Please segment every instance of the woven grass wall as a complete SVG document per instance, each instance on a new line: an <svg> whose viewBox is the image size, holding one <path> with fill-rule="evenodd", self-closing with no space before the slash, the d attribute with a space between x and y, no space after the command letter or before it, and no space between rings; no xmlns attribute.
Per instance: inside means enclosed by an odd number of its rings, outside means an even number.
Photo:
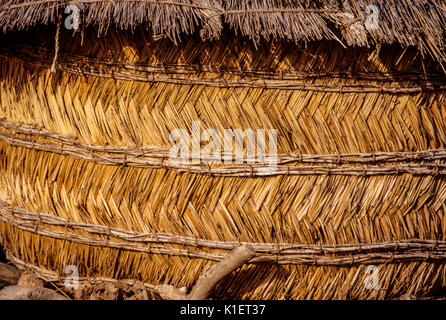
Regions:
<svg viewBox="0 0 446 320"><path fill-rule="evenodd" d="M155 41L142 32L113 32L97 39L95 30L87 30L83 36L62 33L56 75L50 72L55 42L38 29L33 33L10 33L0 39L0 238L13 257L62 276L66 265L77 264L83 277L131 278L154 284L163 283L191 287L201 273L240 242L251 242L258 256L240 271L226 278L214 291L213 298L320 299L345 298L394 298L407 293L421 297L435 294L446 287L445 248L446 221L445 212L446 77L439 65L412 48L403 50L397 46L346 49L333 42L319 42L300 47L283 42L267 43L257 48L240 37L204 42L191 37L178 46L164 39ZM223 166L177 168L163 159L170 147L169 134L175 128L191 129L192 121L201 121L202 129L257 129L274 128L278 130L279 174L271 177L256 177L256 168ZM366 265L378 264L381 290L365 290Z"/></svg>

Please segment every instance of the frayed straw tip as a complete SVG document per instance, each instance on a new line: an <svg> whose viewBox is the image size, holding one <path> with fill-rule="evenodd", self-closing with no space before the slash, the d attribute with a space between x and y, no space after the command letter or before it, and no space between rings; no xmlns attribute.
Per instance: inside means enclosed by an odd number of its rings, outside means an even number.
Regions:
<svg viewBox="0 0 446 320"><path fill-rule="evenodd" d="M57 69L56 64L52 64L50 70L52 73L56 73L57 71Z"/></svg>

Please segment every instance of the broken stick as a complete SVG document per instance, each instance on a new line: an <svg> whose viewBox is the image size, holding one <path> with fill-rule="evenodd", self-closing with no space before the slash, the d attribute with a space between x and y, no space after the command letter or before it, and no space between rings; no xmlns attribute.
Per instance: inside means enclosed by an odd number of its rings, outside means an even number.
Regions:
<svg viewBox="0 0 446 320"><path fill-rule="evenodd" d="M233 251L225 258L214 265L201 275L193 288L189 294L185 294L185 288L179 289L173 286L164 284L157 286L158 292L163 299L174 300L202 300L207 298L210 292L220 280L247 262L255 256L255 251L250 245L243 245L233 250Z"/></svg>

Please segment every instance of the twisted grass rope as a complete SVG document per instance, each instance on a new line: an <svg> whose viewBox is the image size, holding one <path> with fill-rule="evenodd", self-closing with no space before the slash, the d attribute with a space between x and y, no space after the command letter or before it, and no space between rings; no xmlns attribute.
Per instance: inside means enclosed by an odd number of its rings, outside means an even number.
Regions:
<svg viewBox="0 0 446 320"><path fill-rule="evenodd" d="M35 137L34 139L25 138L0 131L0 140L16 147L22 147L34 150L48 152L105 165L174 170L182 172L215 176L240 177L263 177L281 175L343 175L366 176L406 174L440 176L446 174L446 165L434 161L446 159L446 150L433 150L417 152L395 153L383 153L336 155L309 155L305 156L277 155L277 166L272 167L268 164L252 164L247 163L221 166L212 166L200 164L182 163L169 160L169 149L165 147L150 147L102 146L83 143L69 137L53 133L41 128L25 125L19 125L0 121L0 127L18 132L22 134L29 134ZM404 163L375 165L376 161L389 162L406 162ZM37 138L46 138L53 142L48 143L37 141ZM327 165L314 165L310 163L321 163ZM145 155L140 155L143 149ZM302 165L289 165L291 164L304 164Z"/></svg>
<svg viewBox="0 0 446 320"><path fill-rule="evenodd" d="M64 281L68 276L59 274L54 271L43 268L24 261L15 256L9 251L6 251L7 259L10 261L17 267L20 269L30 270L35 274L41 279L48 282L57 282ZM104 283L121 284L125 284L129 286L137 286L139 287L144 286L148 290L153 292L157 292L157 286L148 283L144 283L135 279L117 279L106 277L79 277L78 279L79 283L97 284Z"/></svg>
<svg viewBox="0 0 446 320"><path fill-rule="evenodd" d="M401 75L388 73L376 74L361 73L357 74L328 73L324 74L317 74L293 72L285 73L285 77L279 73L268 74L263 71L257 70L242 72L233 70L225 71L217 69L211 66L167 66L145 66L127 62L98 59L67 54L60 55L58 51L55 52L52 65L47 57L50 53L44 49L38 49L38 54L33 50L25 49L26 53L0 48L1 55L10 59L16 59L28 65L40 67L49 67L54 73L54 62L57 57L57 68L62 71L77 75L127 81L171 83L182 85L200 85L221 88L232 88L239 87L306 91L340 93L378 93L401 94L425 92L438 92L446 90L444 76L437 74L432 74L432 78L427 81L418 75ZM308 80L330 77L342 79L352 79L368 81L360 83L313 83ZM402 81L410 81L415 83L403 85L389 84L395 81L400 77ZM218 76L201 76L196 71L218 73ZM232 74L234 78L226 78L224 74ZM370 80L382 82L369 84Z"/></svg>
<svg viewBox="0 0 446 320"><path fill-rule="evenodd" d="M62 20L62 11L60 11L58 17L58 21L56 30L55 41L55 49L54 56L51 67L50 69L52 73L56 73L57 71L57 61L59 50L60 32Z"/></svg>
<svg viewBox="0 0 446 320"><path fill-rule="evenodd" d="M119 59L93 57L81 54L63 52L59 54L59 62L67 66L78 67L84 64L100 69L114 67L129 70L135 72L188 75L208 73L217 74L225 78L229 76L238 76L242 78L251 77L272 80L309 80L329 78L344 79L349 79L361 81L381 81L385 82L406 81L425 83L427 78L430 83L445 83L446 77L443 72L374 71L372 72L350 71L337 71L315 72L283 69L275 70L225 66L223 67L216 64L184 64L180 63L158 64L154 63L130 61ZM49 59L54 56L54 51L42 46L32 46L21 44L15 44L14 47L6 47L0 48L0 53L4 56L10 58L17 58L26 62L30 63L46 65Z"/></svg>
<svg viewBox="0 0 446 320"><path fill-rule="evenodd" d="M426 260L439 261L446 259L446 241L413 239L387 242L364 244L321 245L277 243L228 242L202 239L159 233L144 233L113 228L109 226L98 225L76 222L60 217L44 213L36 213L20 208L11 206L0 200L0 221L24 231L40 235L81 244L107 248L122 249L132 251L173 256L179 256L216 261L222 260L226 255L223 251L230 251L244 244L250 245L257 252L257 256L250 260L249 263L266 263L334 266L347 266L353 264L385 263L403 261L422 261ZM203 251L203 249L218 250L221 252L213 252ZM179 244L184 248L171 247ZM72 232L76 230L84 233ZM65 228L61 232L60 228Z"/></svg>

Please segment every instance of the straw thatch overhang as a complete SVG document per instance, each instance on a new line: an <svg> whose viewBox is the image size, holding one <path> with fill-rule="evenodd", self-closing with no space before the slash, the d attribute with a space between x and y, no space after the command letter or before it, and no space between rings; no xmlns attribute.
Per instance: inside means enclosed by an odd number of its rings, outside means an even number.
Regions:
<svg viewBox="0 0 446 320"><path fill-rule="evenodd" d="M226 26L234 33L249 37L258 44L261 39L283 39L297 42L321 40L336 40L348 46L370 46L379 43L397 43L404 47L415 46L424 52L428 52L443 63L446 59L444 51L446 44L446 2L426 0L382 0L372 2L379 10L379 29L368 30L364 23L367 17L363 9L371 3L365 0L324 0L310 1L260 0L246 1L218 0L75 0L68 1L53 0L1 0L0 5L0 28L5 32L15 29L24 30L40 24L56 24L60 13L67 5L73 4L79 7L83 26L97 26L99 34L106 32L112 26L124 30L142 26L158 36L165 36L177 43L186 35L198 32L205 39L219 39Z"/></svg>
<svg viewBox="0 0 446 320"><path fill-rule="evenodd" d="M65 266L76 264L84 281L143 281L147 289L156 291L159 283L191 287L201 273L241 244L249 244L256 253L240 270L224 279L211 294L220 298L314 298L394 298L407 293L425 297L444 291L446 280L446 76L444 72L445 1L377 1L383 21L378 31L365 30L362 1L193 1L1 1L0 26L5 32L0 38L0 241L7 249L10 260L50 281L63 281ZM266 176L260 164L177 164L169 162L169 133L176 128L190 128L192 120L199 120L205 128L278 128L278 171ZM60 27L60 12L69 2L81 8L81 29L75 33ZM381 290L365 290L365 266L372 264L379 266Z"/></svg>

